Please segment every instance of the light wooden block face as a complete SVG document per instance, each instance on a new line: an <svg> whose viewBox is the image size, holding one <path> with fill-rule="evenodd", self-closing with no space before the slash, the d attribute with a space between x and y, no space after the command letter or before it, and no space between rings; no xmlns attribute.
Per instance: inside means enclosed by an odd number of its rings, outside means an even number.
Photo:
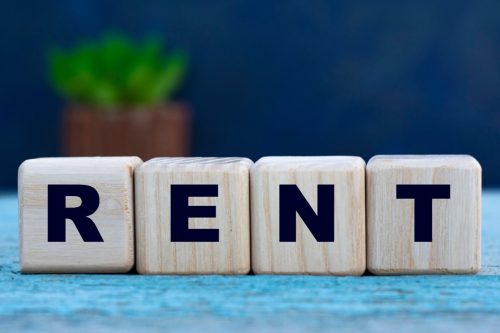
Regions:
<svg viewBox="0 0 500 333"><path fill-rule="evenodd" d="M368 269L375 274L433 274L454 273L458 274L479 272L480 266L480 242L481 168L478 162L470 156L452 155L440 156L374 156L367 165L367 199ZM438 193L437 198L432 199L432 212L425 216L432 216L432 229L428 228L430 239L422 238L423 224L415 225L415 215L420 214L418 220L429 225L430 219L425 217L421 205L417 214L415 210L416 201L412 199L397 198L397 186L406 184L441 185L449 186L449 199Z"/></svg>
<svg viewBox="0 0 500 333"><path fill-rule="evenodd" d="M255 274L320 274L343 275L361 275L366 270L365 203L365 163L360 157L339 157L265 157L256 162L251 171L251 211L252 267ZM296 235L295 242L285 241L280 236L280 195L284 196L280 189L281 185L296 185L318 217L320 214L318 200L319 189L318 185L333 186L334 198L332 204L326 205L324 213L333 208L334 221L327 221L334 224L334 241L319 241L304 222L300 214L296 213Z"/></svg>
<svg viewBox="0 0 500 333"><path fill-rule="evenodd" d="M39 158L25 161L19 168L18 183L19 192L20 258L21 271L29 273L116 273L129 271L134 266L134 225L133 176L134 168L142 162L138 157L82 157L80 158ZM51 239L49 235L48 207L49 201L48 197L49 185L53 188L59 185L82 185L92 187L97 193L99 202L94 213L88 216L97 229L102 241L85 241L75 223L67 218L65 224L64 241ZM87 199L68 195L63 208L81 208ZM54 226L49 229L55 231ZM51 202L55 200L52 195Z"/></svg>
<svg viewBox="0 0 500 333"><path fill-rule="evenodd" d="M253 163L247 158L155 158L145 163L136 170L136 226L137 270L143 274L247 274L250 268L249 168ZM218 231L218 241L192 241L192 236L188 236L188 241L181 241L173 236L182 228L183 222L189 228L187 232L191 235L199 229ZM172 227L172 216L176 216L187 206L205 206L215 210L215 217L189 217L184 214L184 222L177 219ZM172 189L194 185L217 190L209 195L194 196L196 191L178 201L178 194L172 195Z"/></svg>

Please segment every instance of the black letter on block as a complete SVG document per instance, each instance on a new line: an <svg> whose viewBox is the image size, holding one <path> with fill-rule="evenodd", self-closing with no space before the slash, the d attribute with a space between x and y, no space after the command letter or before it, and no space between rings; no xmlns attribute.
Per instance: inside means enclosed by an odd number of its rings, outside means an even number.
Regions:
<svg viewBox="0 0 500 333"><path fill-rule="evenodd" d="M296 213L298 213L314 237L319 242L334 242L334 185L318 185L318 201L317 216L296 185L280 185L279 192L279 204L280 242L296 242Z"/></svg>
<svg viewBox="0 0 500 333"><path fill-rule="evenodd" d="M95 224L88 216L93 214L99 206L100 201L98 192L93 187L86 185L48 185L48 242L66 242L66 219L72 220L84 242L104 242ZM79 207L69 208L66 207L66 197L73 196L81 198L81 204Z"/></svg>
<svg viewBox="0 0 500 333"><path fill-rule="evenodd" d="M450 185L397 185L396 190L396 195L397 199L414 199L414 242L432 242L432 199L450 199Z"/></svg>
<svg viewBox="0 0 500 333"><path fill-rule="evenodd" d="M171 242L219 242L219 229L189 229L188 221L190 217L199 218L216 218L216 206L189 206L189 197L218 197L218 185L171 185Z"/></svg>

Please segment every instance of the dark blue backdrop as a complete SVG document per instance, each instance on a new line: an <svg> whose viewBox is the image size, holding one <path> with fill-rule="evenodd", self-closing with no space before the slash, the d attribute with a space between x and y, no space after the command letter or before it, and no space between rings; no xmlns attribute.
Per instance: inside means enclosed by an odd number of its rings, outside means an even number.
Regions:
<svg viewBox="0 0 500 333"><path fill-rule="evenodd" d="M15 186L17 165L26 158L59 154L59 116L63 103L47 85L43 50L53 44L71 45L82 37L96 36L112 27L137 38L152 34L163 36L168 45L182 46L190 52L192 67L188 82L180 97L191 102L195 113L194 155L242 155L255 159L263 155L354 154L366 158L379 153L471 153L483 164L485 185L500 185L500 154L497 146L500 140L500 1L374 1L370 0L332 1L179 1L106 1L100 0L32 1L2 2L0 10L0 73L1 143L0 186Z"/></svg>

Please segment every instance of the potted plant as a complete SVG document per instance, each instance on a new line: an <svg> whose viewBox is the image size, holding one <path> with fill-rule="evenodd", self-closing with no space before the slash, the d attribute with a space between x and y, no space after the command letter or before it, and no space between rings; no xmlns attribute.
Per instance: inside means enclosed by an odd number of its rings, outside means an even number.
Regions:
<svg viewBox="0 0 500 333"><path fill-rule="evenodd" d="M172 96L180 87L186 75L187 61L185 54L179 51L175 51L165 54L159 41L151 40L135 43L122 36L116 35L108 35L94 42L82 43L72 50L55 49L50 54L49 59L52 83L58 92L69 101L62 117L62 146L64 155L77 156L134 155L147 159L157 156L189 156L191 122L190 111L186 104L170 102Z"/></svg>

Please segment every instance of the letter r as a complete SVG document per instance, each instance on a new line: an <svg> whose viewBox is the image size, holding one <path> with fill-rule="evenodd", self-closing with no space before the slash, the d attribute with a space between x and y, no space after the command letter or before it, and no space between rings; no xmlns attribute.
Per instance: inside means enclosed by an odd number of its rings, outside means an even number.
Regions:
<svg viewBox="0 0 500 333"><path fill-rule="evenodd" d="M66 219L72 220L84 242L103 242L103 239L98 230L95 224L88 216L91 215L98 209L100 201L98 192L93 187L86 185L62 185L64 184L52 185L48 184L48 242L66 242ZM66 197L73 196L81 198L81 204L79 207L71 208L66 207Z"/></svg>

